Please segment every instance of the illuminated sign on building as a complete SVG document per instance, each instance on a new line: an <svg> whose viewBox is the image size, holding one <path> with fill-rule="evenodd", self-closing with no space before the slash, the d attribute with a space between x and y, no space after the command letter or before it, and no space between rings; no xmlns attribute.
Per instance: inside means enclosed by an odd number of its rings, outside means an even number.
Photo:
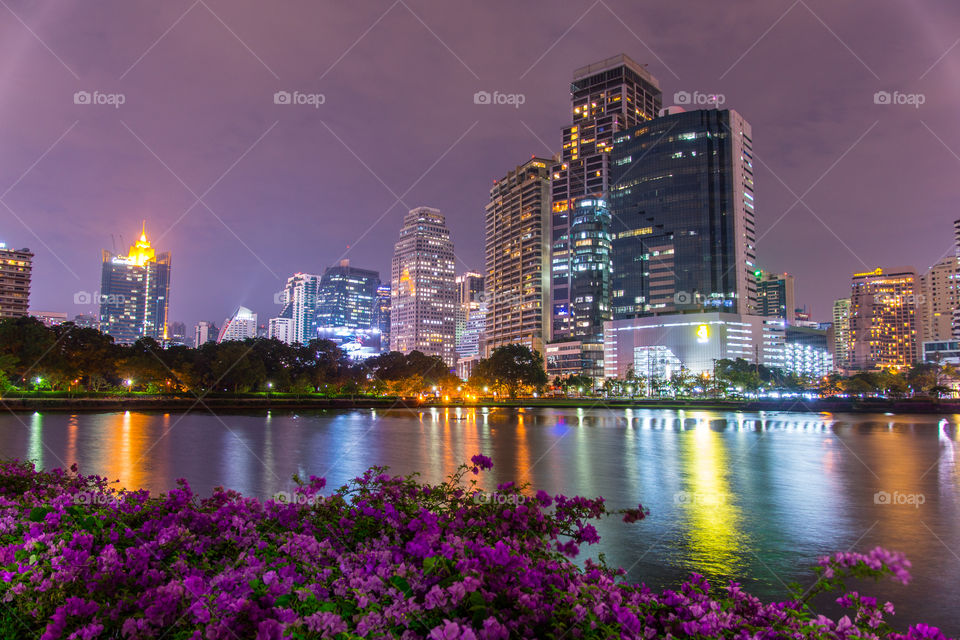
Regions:
<svg viewBox="0 0 960 640"><path fill-rule="evenodd" d="M698 343L707 343L709 340L709 326L705 324L702 324L697 327L696 334Z"/></svg>

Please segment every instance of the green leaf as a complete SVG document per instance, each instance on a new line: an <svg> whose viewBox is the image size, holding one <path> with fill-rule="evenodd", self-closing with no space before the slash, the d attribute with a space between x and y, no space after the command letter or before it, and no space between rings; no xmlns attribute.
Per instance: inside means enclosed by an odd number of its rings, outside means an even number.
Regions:
<svg viewBox="0 0 960 640"><path fill-rule="evenodd" d="M288 593L289 594L284 594L276 598L274 602L274 606L281 607L288 607L292 599L292 595Z"/></svg>
<svg viewBox="0 0 960 640"><path fill-rule="evenodd" d="M390 578L389 583L403 593L409 599L413 594L412 589L408 582L405 578L398 576L394 576Z"/></svg>
<svg viewBox="0 0 960 640"><path fill-rule="evenodd" d="M52 508L42 507L34 507L31 511L29 515L28 520L32 522L42 522L47 514L52 512L54 510Z"/></svg>

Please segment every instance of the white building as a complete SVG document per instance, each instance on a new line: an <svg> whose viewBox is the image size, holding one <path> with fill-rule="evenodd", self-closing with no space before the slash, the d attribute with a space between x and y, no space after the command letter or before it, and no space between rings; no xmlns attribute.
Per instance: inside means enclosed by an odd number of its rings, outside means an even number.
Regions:
<svg viewBox="0 0 960 640"><path fill-rule="evenodd" d="M455 334L457 293L455 281L453 244L443 216L438 209L418 207L406 214L392 261L391 286L391 322L390 349L406 353L417 350L429 355L441 356L448 365L453 366L455 361Z"/></svg>
<svg viewBox="0 0 960 640"><path fill-rule="evenodd" d="M230 317L226 318L217 339L217 344L227 341L241 341L251 338L256 338L257 334L257 315L247 308L240 305Z"/></svg>
<svg viewBox="0 0 960 640"><path fill-rule="evenodd" d="M276 320L285 319L291 321L286 332L287 339L282 341L292 344L298 343L305 345L317 337L317 316L318 294L321 279L320 275L297 273L288 278L285 288L275 296L277 302L283 305L279 316L270 320L271 325Z"/></svg>
<svg viewBox="0 0 960 640"><path fill-rule="evenodd" d="M293 320L289 318L270 318L268 326L268 338L275 339L288 344L295 343L293 331Z"/></svg>
<svg viewBox="0 0 960 640"><path fill-rule="evenodd" d="M784 367L785 327L783 319L759 316L717 312L668 315L609 321L605 323L604 352L604 377L612 379L625 379L631 370L638 377L666 377L681 368L694 375L705 373L712 375L716 360L738 358L776 368Z"/></svg>
<svg viewBox="0 0 960 640"><path fill-rule="evenodd" d="M197 348L208 342L216 341L218 329L213 323L205 321L200 321L195 328L195 334L194 347Z"/></svg>

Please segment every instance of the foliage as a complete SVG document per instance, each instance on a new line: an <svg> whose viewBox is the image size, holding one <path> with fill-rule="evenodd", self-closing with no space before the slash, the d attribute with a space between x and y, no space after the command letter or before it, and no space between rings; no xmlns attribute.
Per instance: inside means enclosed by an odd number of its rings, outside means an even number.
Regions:
<svg viewBox="0 0 960 640"><path fill-rule="evenodd" d="M39 637L43 640L112 638L255 639L260 640L373 637L485 640L513 638L744 638L946 640L940 630L920 624L903 634L892 631L885 619L894 608L852 591L837 600L854 613L835 621L815 613L807 603L809 594L841 589L846 577L891 577L907 582L909 563L901 555L876 548L868 554L842 553L821 560L814 588L785 602L764 604L734 583L716 588L695 574L678 589L660 593L621 581L622 572L587 560L582 569L571 561L582 545L600 541L591 520L617 512L629 524L648 515L642 507L612 512L601 499L565 498L506 482L491 494L482 494L473 476L493 466L489 458L479 454L439 486L422 485L415 477L394 477L375 467L329 495L321 495L325 480L312 476L289 493L264 502L219 488L205 500L195 496L184 479L169 493L153 497L145 491L116 491L103 479L61 471L41 472L17 461L0 464L0 637Z"/></svg>
<svg viewBox="0 0 960 640"><path fill-rule="evenodd" d="M548 381L544 368L543 358L539 352L518 344L510 344L495 348L489 358L482 359L476 364L470 377L470 384L476 388L489 386L513 398L522 390L528 392L541 391Z"/></svg>

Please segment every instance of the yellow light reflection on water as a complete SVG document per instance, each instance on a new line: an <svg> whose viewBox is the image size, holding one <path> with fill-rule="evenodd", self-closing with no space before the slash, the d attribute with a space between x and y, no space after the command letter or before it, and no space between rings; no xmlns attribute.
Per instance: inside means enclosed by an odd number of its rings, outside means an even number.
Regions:
<svg viewBox="0 0 960 640"><path fill-rule="evenodd" d="M101 467L105 470L104 475L110 480L119 480L122 488L138 489L146 485L147 477L147 456L151 447L147 437L151 416L127 411L121 414L110 415L106 426L110 436L105 440L107 448Z"/></svg>
<svg viewBox="0 0 960 640"><path fill-rule="evenodd" d="M681 512L681 519L686 529L689 548L689 563L703 571L723 575L733 575L739 564L744 550L744 539L741 529L741 515L729 487L729 460L721 434L712 430L706 417L694 415L696 423L692 433L680 438L680 458L684 473L683 490L677 496L676 503Z"/></svg>

